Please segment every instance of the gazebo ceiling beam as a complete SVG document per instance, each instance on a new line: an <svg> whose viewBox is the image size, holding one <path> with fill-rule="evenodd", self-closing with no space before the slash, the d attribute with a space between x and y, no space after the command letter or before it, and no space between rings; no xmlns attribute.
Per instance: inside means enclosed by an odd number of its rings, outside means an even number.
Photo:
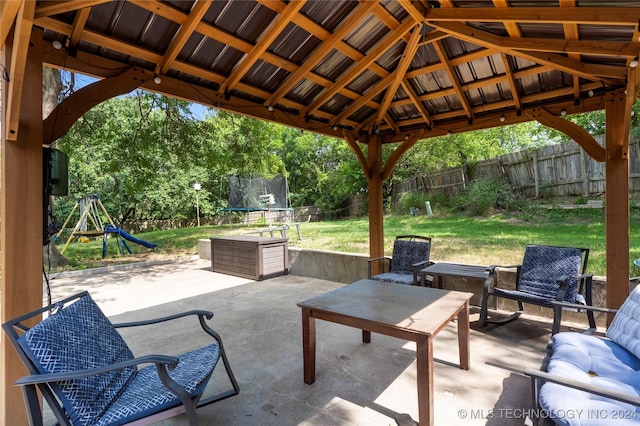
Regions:
<svg viewBox="0 0 640 426"><path fill-rule="evenodd" d="M443 8L426 8L423 17L429 21L450 22L506 23L511 22L518 23L547 24L592 24L618 26L636 26L640 18L640 9L635 7L614 7L610 8L600 7L565 7L561 8L553 7L512 7L504 8L447 7Z"/></svg>
<svg viewBox="0 0 640 426"><path fill-rule="evenodd" d="M518 50L503 46L503 37L498 36L480 29L463 24L452 22L429 21L428 24L468 42L495 49L501 52L514 56L523 58L544 65L549 65L559 70L572 75L576 75L589 80L601 82L607 85L618 85L626 79L626 69L614 66L593 64L586 64L566 57L558 54L550 53L542 53Z"/></svg>
<svg viewBox="0 0 640 426"><path fill-rule="evenodd" d="M402 81L403 77L411 63L418 49L418 41L420 40L421 34L422 24L415 27L407 44L395 72L394 71L395 76L391 83L387 89L383 100L377 112L377 117L375 121L374 128L378 127L387 113L390 105Z"/></svg>
<svg viewBox="0 0 640 426"><path fill-rule="evenodd" d="M156 67L155 74L165 74L184 46L193 33L195 29L210 7L211 3L206 1L200 0L193 5L188 17L174 36L161 61Z"/></svg>
<svg viewBox="0 0 640 426"><path fill-rule="evenodd" d="M35 2L28 1L22 3L16 17L15 29L9 74L10 78L7 100L7 111L4 129L6 140L17 140L21 105L24 88L24 77L27 61L27 57L33 24L33 18L35 10Z"/></svg>
<svg viewBox="0 0 640 426"><path fill-rule="evenodd" d="M21 7L21 2L15 1L3 1L0 5L0 46L4 45L6 41L10 31Z"/></svg>
<svg viewBox="0 0 640 426"><path fill-rule="evenodd" d="M272 22L256 44L248 54L237 64L229 78L223 83L219 89L220 92L231 91L234 87L249 70L262 56L267 50L278 36L284 27L286 27L291 20L305 4L307 0L296 0L288 4L281 14Z"/></svg>

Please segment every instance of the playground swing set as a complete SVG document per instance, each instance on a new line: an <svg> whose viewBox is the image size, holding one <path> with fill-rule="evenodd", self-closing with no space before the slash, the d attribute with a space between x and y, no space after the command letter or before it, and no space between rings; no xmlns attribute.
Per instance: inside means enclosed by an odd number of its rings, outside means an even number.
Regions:
<svg viewBox="0 0 640 426"><path fill-rule="evenodd" d="M130 254L133 253L125 241L130 241L155 250L158 245L134 237L125 231L115 225L115 223L111 218L97 195L93 194L82 198L77 201L60 230L54 237L54 241L58 240L77 209L81 211L80 218L76 224L61 251L62 255L70 243L75 237L80 241L88 241L89 238L102 236L103 241L102 257L105 258L107 253L107 240L109 233L116 236L121 255L125 255L125 251ZM108 221L108 225L104 226L101 216L101 211ZM89 221L94 227L89 229Z"/></svg>

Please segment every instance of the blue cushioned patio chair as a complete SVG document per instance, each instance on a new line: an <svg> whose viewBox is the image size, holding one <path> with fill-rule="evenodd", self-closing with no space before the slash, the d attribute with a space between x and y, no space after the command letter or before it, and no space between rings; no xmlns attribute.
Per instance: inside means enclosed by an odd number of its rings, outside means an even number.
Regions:
<svg viewBox="0 0 640 426"><path fill-rule="evenodd" d="M205 319L212 319L213 313L205 311L191 311L153 320L116 324L112 324L86 291L7 322L1 326L30 374L14 383L22 388L30 424L39 425L43 424L42 412L36 390L37 386L60 425L120 425L136 421L153 422L185 412L190 425L197 425L196 408L238 394L239 387L231 370L219 335L206 324ZM187 316L196 316L202 328L212 339L207 345L178 356L150 355L135 357L117 329L121 327L134 327L160 323ZM230 384L228 390L202 400L204 391L220 357L223 362ZM47 310L50 316L33 326L29 326Z"/></svg>
<svg viewBox="0 0 640 426"><path fill-rule="evenodd" d="M640 425L640 382L638 378L640 369L640 286L636 286L619 310L601 307L581 306L564 302L554 302L555 316L560 317L564 308L579 308L603 314L615 314L604 336L600 334L589 334L572 331L565 331L554 334L548 345L540 370L527 368L524 373L531 377L532 415L537 424L577 425Z"/></svg>
<svg viewBox="0 0 640 426"><path fill-rule="evenodd" d="M411 285L418 285L420 277L420 270L432 264L429 260L431 244L431 238L412 235L405 235L401 236L397 236L394 242L393 252L391 257L384 256L376 258L372 258L368 260L368 275L369 279ZM372 267L375 262L383 262L383 273L372 276Z"/></svg>
<svg viewBox="0 0 640 426"><path fill-rule="evenodd" d="M562 301L592 306L592 275L586 274L589 252L588 248L561 247L541 245L527 245L522 264L508 267L517 267L515 290L497 287L497 273L494 280L485 282L481 309L480 320L483 325L490 323L504 323L517 319L524 310L524 303L553 308L553 301ZM488 320L488 299L492 296L496 298L503 298L517 301L519 310L508 317L496 320ZM595 330L595 319L592 311L586 311L590 328ZM558 318L554 318L553 333L558 332L560 325Z"/></svg>

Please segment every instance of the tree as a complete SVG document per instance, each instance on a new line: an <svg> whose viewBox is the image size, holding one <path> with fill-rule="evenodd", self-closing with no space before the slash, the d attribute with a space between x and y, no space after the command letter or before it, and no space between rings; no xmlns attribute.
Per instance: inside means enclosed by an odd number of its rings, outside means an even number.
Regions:
<svg viewBox="0 0 640 426"><path fill-rule="evenodd" d="M43 67L43 104L42 109L43 117L47 117L55 108L58 104L59 98L63 88L62 80L59 71L55 69L47 67ZM55 268L61 267L67 265L68 261L64 257L50 240L48 244L43 247L43 264ZM56 218L47 216L45 219L49 223ZM51 207L53 204L53 200L51 197L49 201ZM56 146L54 144L52 148Z"/></svg>

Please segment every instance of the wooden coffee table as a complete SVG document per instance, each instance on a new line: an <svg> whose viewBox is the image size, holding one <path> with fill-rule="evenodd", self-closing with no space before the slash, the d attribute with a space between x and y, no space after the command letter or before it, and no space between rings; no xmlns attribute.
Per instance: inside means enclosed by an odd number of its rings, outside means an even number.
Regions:
<svg viewBox="0 0 640 426"><path fill-rule="evenodd" d="M433 425L433 339L454 317L458 318L458 339L460 362L460 368L467 370L470 368L469 351L469 300L474 294L470 293L388 283L370 280L361 280L299 303L302 310L304 382L311 385L315 381L316 337L315 318L362 329L364 343L370 342L370 333L374 332L416 342L418 409L420 425Z"/></svg>
<svg viewBox="0 0 640 426"><path fill-rule="evenodd" d="M438 283L437 285L439 289L443 289L443 276L452 276L466 278L474 278L488 280L493 278L495 267L491 266L491 267L476 265L449 263L447 262L438 262L424 268L420 272L420 284L425 285L425 275L434 275L438 277Z"/></svg>

